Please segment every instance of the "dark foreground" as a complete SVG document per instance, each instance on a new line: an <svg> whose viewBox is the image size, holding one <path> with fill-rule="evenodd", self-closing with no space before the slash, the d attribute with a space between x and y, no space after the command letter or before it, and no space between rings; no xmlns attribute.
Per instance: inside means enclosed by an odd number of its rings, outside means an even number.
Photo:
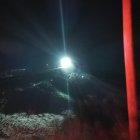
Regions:
<svg viewBox="0 0 140 140"><path fill-rule="evenodd" d="M96 122L92 125L83 121L81 121L75 116L71 115L67 116L63 115L45 114L33 115L28 115L24 113L20 114L6 115L2 114L0 115L2 122L1 120L0 128L1 132L0 133L0 140L128 140L128 135L126 122L117 121L112 128L107 128L100 124L100 122Z"/></svg>
<svg viewBox="0 0 140 140"><path fill-rule="evenodd" d="M125 92L121 91L120 89L116 89L93 76L85 73L79 72L80 71L66 75L59 71L55 72L51 72L45 71L37 73L33 72L29 72L21 69L22 70L16 70L1 74L0 79L0 107L1 111L0 116L0 140L128 140L128 127L126 99ZM66 90L66 80L69 84Z"/></svg>

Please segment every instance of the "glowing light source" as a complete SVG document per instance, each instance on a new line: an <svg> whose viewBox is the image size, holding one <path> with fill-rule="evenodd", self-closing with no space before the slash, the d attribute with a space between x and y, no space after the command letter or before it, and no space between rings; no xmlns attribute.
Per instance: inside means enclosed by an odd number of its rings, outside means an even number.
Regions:
<svg viewBox="0 0 140 140"><path fill-rule="evenodd" d="M73 66L71 58L66 56L66 57L61 58L60 63L60 67L64 69L69 69L73 67Z"/></svg>

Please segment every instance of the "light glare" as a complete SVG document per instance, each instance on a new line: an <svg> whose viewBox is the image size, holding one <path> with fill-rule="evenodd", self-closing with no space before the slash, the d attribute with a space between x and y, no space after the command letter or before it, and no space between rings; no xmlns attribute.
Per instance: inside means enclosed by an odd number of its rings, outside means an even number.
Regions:
<svg viewBox="0 0 140 140"><path fill-rule="evenodd" d="M69 57L65 57L61 59L60 62L61 67L65 69L72 68L73 66L71 59Z"/></svg>

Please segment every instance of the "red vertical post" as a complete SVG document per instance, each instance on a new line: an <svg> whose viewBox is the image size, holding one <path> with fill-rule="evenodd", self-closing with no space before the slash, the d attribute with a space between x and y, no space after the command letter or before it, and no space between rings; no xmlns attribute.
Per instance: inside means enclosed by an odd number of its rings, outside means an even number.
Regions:
<svg viewBox="0 0 140 140"><path fill-rule="evenodd" d="M136 86L135 73L134 64L133 47L132 29L132 14L131 0L122 0L122 6L123 24L123 34L124 52L125 69L126 77L126 84L127 98L128 114L129 126L129 130L130 140L138 140L138 112L137 107L136 90Z"/></svg>

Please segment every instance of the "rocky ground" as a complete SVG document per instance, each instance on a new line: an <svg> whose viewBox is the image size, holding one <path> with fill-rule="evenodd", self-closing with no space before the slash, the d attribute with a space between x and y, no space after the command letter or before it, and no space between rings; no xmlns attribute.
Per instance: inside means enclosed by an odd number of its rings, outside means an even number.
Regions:
<svg viewBox="0 0 140 140"><path fill-rule="evenodd" d="M86 122L82 121L75 117L70 115L66 117L65 115L60 115L48 114L28 115L24 113L20 114L16 114L8 115L0 114L1 119L1 123L0 128L1 132L0 135L1 135L0 139L3 140L59 140L72 140L70 139L77 140L77 139L82 140L128 140L128 138L127 125L123 122L119 121L114 124L112 128L107 128L104 126L99 123L101 122L95 122L92 125Z"/></svg>

